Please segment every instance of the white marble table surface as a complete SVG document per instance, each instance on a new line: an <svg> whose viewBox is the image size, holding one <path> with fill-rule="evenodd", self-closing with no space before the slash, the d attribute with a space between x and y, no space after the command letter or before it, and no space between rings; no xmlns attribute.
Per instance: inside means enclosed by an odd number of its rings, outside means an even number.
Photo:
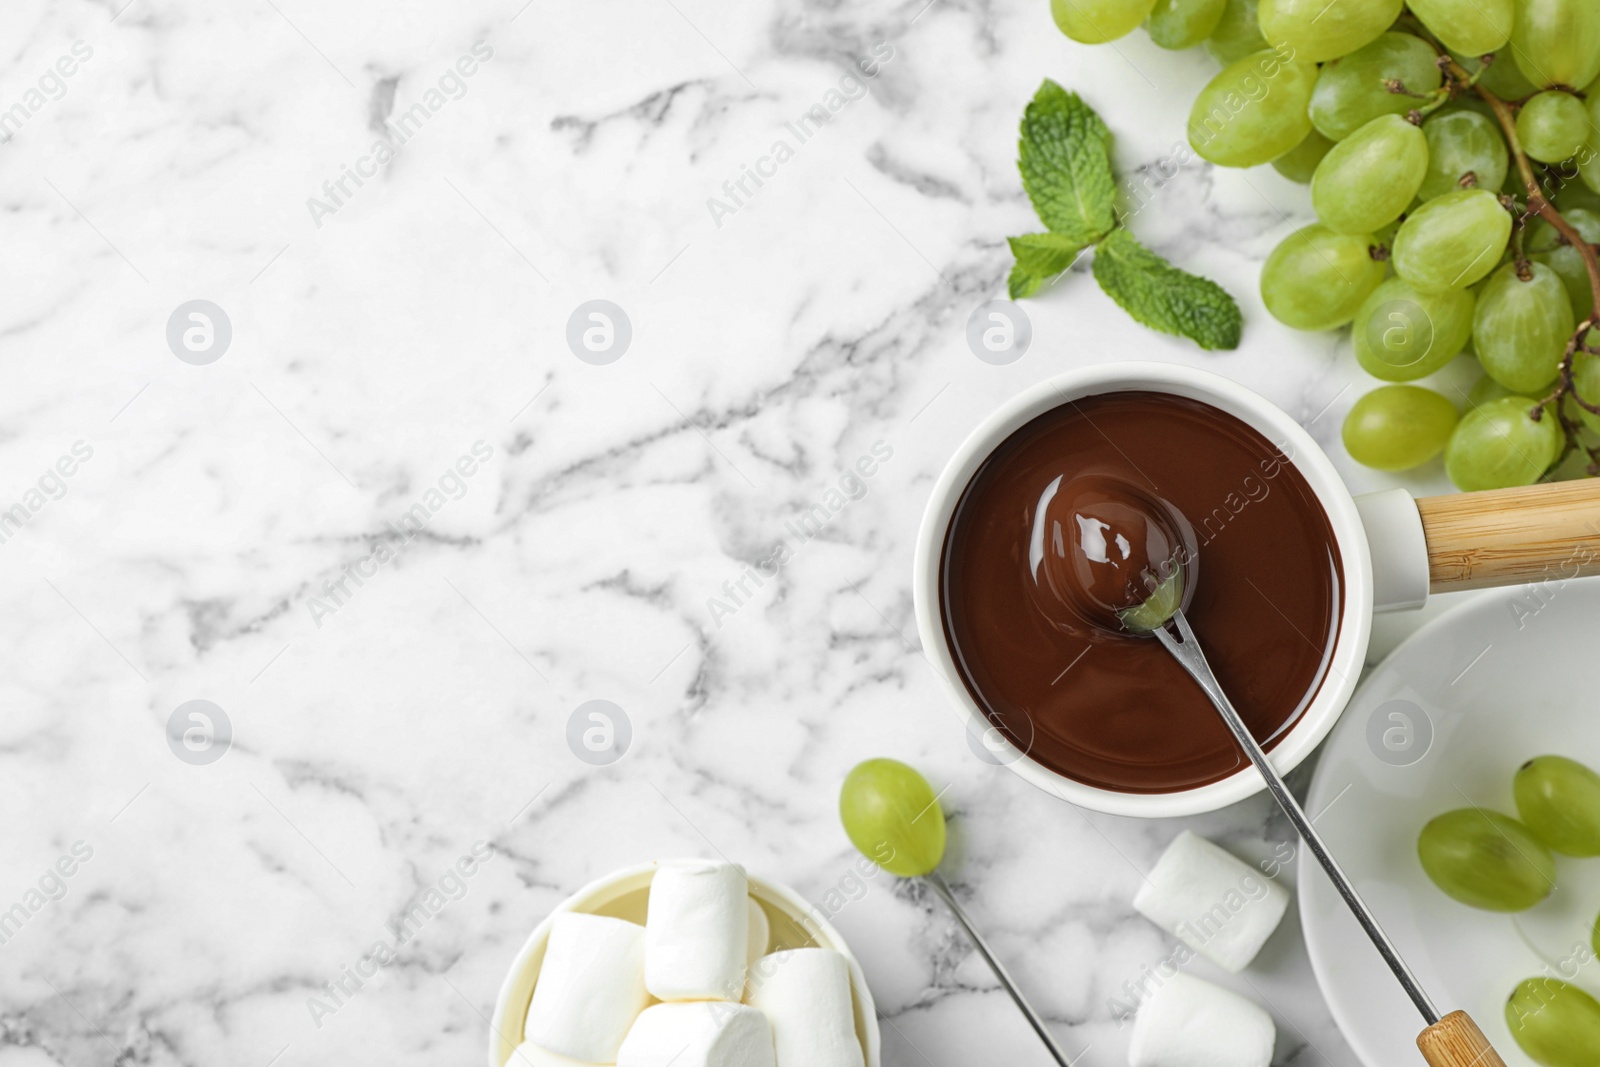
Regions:
<svg viewBox="0 0 1600 1067"><path fill-rule="evenodd" d="M1060 37L1042 0L844 4L657 0L385 0L12 0L0 12L9 54L0 88L4 252L0 254L0 510L23 507L1 544L0 910L23 905L0 948L0 1065L482 1063L493 994L524 935L562 896L609 869L657 857L721 851L820 900L852 862L834 810L841 776L861 758L887 754L916 763L947 793L954 881L1067 1047L1095 1066L1124 1064L1127 1036L1110 1003L1173 946L1129 906L1141 873L1184 824L1257 858L1290 833L1261 800L1183 824L1087 816L974 758L916 647L908 583L914 532L931 483L959 438L999 400L1053 372L1100 361L1150 357L1211 368L1261 391L1300 418L1360 490L1389 483L1341 456L1336 429L1359 390L1346 338L1295 335L1268 319L1254 288L1259 261L1309 210L1307 193L1274 174L1182 166L1133 223L1148 244L1235 292L1248 320L1243 348L1215 355L1133 325L1079 272L1030 303L1033 347L1008 367L980 363L963 340L971 309L1004 291L1006 235L1036 228L1013 166L1020 109L1044 76L1083 92L1117 133L1116 164L1129 175L1180 146L1189 101L1214 67L1204 54L1163 55L1141 36L1093 50ZM882 877L834 918L863 961L885 1021L885 1064L1047 1063L1031 1033L935 901ZM1316 990L1293 913L1247 978L1279 1019L1278 1064L1353 1064ZM730 605L727 592L876 444L893 454L773 578ZM861 59L879 55L878 74L730 212L710 207ZM609 366L580 362L564 340L570 315L594 298L625 309L632 342ZM624 757L593 767L568 750L568 718L587 700L613 701L632 725ZM196 298L223 309L232 339L211 363L182 362L168 345L168 318ZM389 964L336 1005L325 992L421 901L430 915ZM168 721L192 699L222 708L232 739L169 746ZM459 881L447 872L477 847L493 857Z"/></svg>

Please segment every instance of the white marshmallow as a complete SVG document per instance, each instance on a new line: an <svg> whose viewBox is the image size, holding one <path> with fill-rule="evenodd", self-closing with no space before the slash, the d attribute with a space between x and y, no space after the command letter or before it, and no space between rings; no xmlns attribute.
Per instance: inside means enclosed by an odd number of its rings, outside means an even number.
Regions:
<svg viewBox="0 0 1600 1067"><path fill-rule="evenodd" d="M757 1010L737 1003L700 1001L656 1004L645 1010L634 1023L616 1058L617 1067L775 1067L772 1033L766 1018Z"/></svg>
<svg viewBox="0 0 1600 1067"><path fill-rule="evenodd" d="M1289 894L1281 885L1219 847L1185 830L1171 843L1134 899L1135 909L1228 972L1238 973L1250 963L1280 923L1289 903Z"/></svg>
<svg viewBox="0 0 1600 1067"><path fill-rule="evenodd" d="M645 984L651 994L663 1001L702 1000L738 1000L743 990L750 922L747 880L741 868L728 863L701 861L679 861L662 864L650 883L645 932Z"/></svg>
<svg viewBox="0 0 1600 1067"><path fill-rule="evenodd" d="M1180 973L1164 983L1139 1011L1135 1021L1129 1051L1129 1067L1271 1067L1275 1041L1275 1026L1269 1014L1254 1002L1201 979Z"/></svg>
<svg viewBox="0 0 1600 1067"><path fill-rule="evenodd" d="M512 1054L503 1067L589 1067L582 1062L544 1050L530 1042L525 1041L514 1049Z"/></svg>
<svg viewBox="0 0 1600 1067"><path fill-rule="evenodd" d="M644 984L645 930L640 925L615 918L576 913L562 913L555 916L524 1029L524 1038L541 1049L588 1063L613 1063L629 1028L650 1000Z"/></svg>
<svg viewBox="0 0 1600 1067"><path fill-rule="evenodd" d="M766 1015L772 1027L778 1067L862 1067L864 1059L855 1024L849 964L845 957L832 949L804 948L772 953L753 964L747 981L746 1000Z"/></svg>
<svg viewBox="0 0 1600 1067"><path fill-rule="evenodd" d="M764 909L753 896L748 898L749 914L746 961L747 966L766 954L771 940L770 919Z"/></svg>

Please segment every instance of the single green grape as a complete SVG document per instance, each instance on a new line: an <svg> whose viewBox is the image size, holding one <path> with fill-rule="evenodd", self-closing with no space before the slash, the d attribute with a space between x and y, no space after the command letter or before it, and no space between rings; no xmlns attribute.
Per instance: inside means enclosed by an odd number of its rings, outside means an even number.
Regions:
<svg viewBox="0 0 1600 1067"><path fill-rule="evenodd" d="M1553 380L1532 391L1530 395L1515 393L1485 374L1472 387L1468 393L1468 408L1475 408L1487 405L1497 400L1507 397L1516 397L1525 403L1525 408L1530 409L1551 392L1555 384ZM1554 404L1545 404L1543 419L1552 420L1556 418Z"/></svg>
<svg viewBox="0 0 1600 1067"><path fill-rule="evenodd" d="M1552 268L1541 263L1528 263L1525 280L1515 263L1506 263L1493 274L1478 295L1472 334L1478 358L1487 374L1516 393L1531 394L1556 376L1565 348L1577 324L1565 284Z"/></svg>
<svg viewBox="0 0 1600 1067"><path fill-rule="evenodd" d="M1051 13L1058 28L1071 39L1086 44L1100 44L1121 38L1143 23L1151 13L1156 0L1051 0Z"/></svg>
<svg viewBox="0 0 1600 1067"><path fill-rule="evenodd" d="M1442 451L1459 418L1453 403L1437 392L1412 385L1387 385L1370 391L1356 402L1343 423L1342 438L1347 451L1357 462L1372 468L1389 471L1407 470L1426 462Z"/></svg>
<svg viewBox="0 0 1600 1067"><path fill-rule="evenodd" d="M1492 272L1506 248L1512 228L1512 216L1500 203L1494 191L1478 188L1446 193L1425 202L1407 217L1397 234L1393 248L1393 261L1396 273L1420 291L1433 292L1469 286Z"/></svg>
<svg viewBox="0 0 1600 1067"><path fill-rule="evenodd" d="M1539 93L1526 102L1517 116L1516 125L1518 138L1527 154L1533 159L1548 163L1557 163L1573 158L1588 141L1591 131L1588 111L1583 102L1569 92L1548 90Z"/></svg>
<svg viewBox="0 0 1600 1067"><path fill-rule="evenodd" d="M1600 137L1585 145L1577 159L1577 167L1582 186L1592 192L1600 192L1600 148L1596 148L1600 141Z"/></svg>
<svg viewBox="0 0 1600 1067"><path fill-rule="evenodd" d="M1499 813L1473 807L1448 812L1433 819L1422 830L1418 844L1419 858L1431 881L1450 897L1469 906L1485 910L1508 912L1524 911L1543 901L1555 889L1555 863L1548 850L1517 821Z"/></svg>
<svg viewBox="0 0 1600 1067"><path fill-rule="evenodd" d="M1511 995L1505 1009L1506 1023L1514 1039L1523 1052L1543 1067L1594 1067L1600 1044L1600 1003L1577 987L1553 978L1537 977L1522 982Z"/></svg>
<svg viewBox="0 0 1600 1067"><path fill-rule="evenodd" d="M1405 115L1419 103L1414 97L1389 91L1388 83L1395 80L1412 93L1430 92L1440 87L1442 76L1434 49L1415 35L1388 31L1360 49L1322 66L1308 109L1315 128L1333 141L1342 140L1370 121L1384 114Z"/></svg>
<svg viewBox="0 0 1600 1067"><path fill-rule="evenodd" d="M1211 36L1223 16L1226 0L1157 0L1147 22L1147 31L1152 41L1160 47L1172 50L1184 50L1198 45Z"/></svg>
<svg viewBox="0 0 1600 1067"><path fill-rule="evenodd" d="M1560 452L1563 438L1556 420L1546 411L1537 422L1529 416L1539 401L1523 396L1509 396L1473 408L1459 422L1444 450L1447 475L1458 488L1469 491L1531 485L1554 463Z"/></svg>
<svg viewBox="0 0 1600 1067"><path fill-rule="evenodd" d="M1513 791L1519 817L1528 830L1552 851L1574 857L1600 857L1600 776L1583 764L1565 757L1552 755L1538 757L1523 764L1514 778Z"/></svg>
<svg viewBox="0 0 1600 1067"><path fill-rule="evenodd" d="M946 824L936 794L925 778L913 768L893 759L877 758L860 763L847 775L840 793L840 818L853 845L881 868L899 877L919 877L933 871L943 858L946 842Z"/></svg>
<svg viewBox="0 0 1600 1067"><path fill-rule="evenodd" d="M1415 197L1428 168L1428 146L1422 130L1398 115L1384 115L1370 121L1330 150L1313 175L1311 186L1312 203L1322 223L1338 233L1368 234L1401 216Z"/></svg>
<svg viewBox="0 0 1600 1067"><path fill-rule="evenodd" d="M1186 575L1181 562L1174 560L1174 572L1159 583L1145 600L1130 608L1123 609L1117 613L1119 620L1128 631L1137 634L1149 634L1166 625L1182 606L1185 589Z"/></svg>
<svg viewBox="0 0 1600 1067"><path fill-rule="evenodd" d="M1409 6L1418 19L1451 51L1477 56L1497 51L1510 39L1515 17L1514 0L1409 0Z"/></svg>
<svg viewBox="0 0 1600 1067"><path fill-rule="evenodd" d="M1587 100L1586 108L1591 133L1576 158L1577 169L1581 182L1567 182L1557 191L1556 198L1557 207L1564 211L1567 206L1600 207L1600 195L1585 198L1585 194L1600 194L1600 79L1586 87L1584 94Z"/></svg>
<svg viewBox="0 0 1600 1067"><path fill-rule="evenodd" d="M1271 166L1287 179L1302 184L1309 183L1317 167L1334 144L1314 128L1296 148L1272 161Z"/></svg>
<svg viewBox="0 0 1600 1067"><path fill-rule="evenodd" d="M1225 67L1201 91L1193 104L1188 123L1189 143L1202 158L1222 166L1247 167L1269 162L1296 147L1312 129L1306 110L1317 72L1315 65L1297 60L1284 60L1270 48L1249 55Z"/></svg>
<svg viewBox="0 0 1600 1067"><path fill-rule="evenodd" d="M1251 54L1267 48L1267 43L1260 30L1257 12L1257 0L1226 0L1225 8L1216 29L1206 43L1207 50L1223 65L1228 65Z"/></svg>
<svg viewBox="0 0 1600 1067"><path fill-rule="evenodd" d="M1576 247L1569 243L1543 218L1534 218L1528 225L1523 244L1524 251L1532 261L1549 266L1560 276L1566 287L1576 320L1585 319L1594 308L1593 291L1583 257ZM1600 242L1600 212L1584 207L1565 207L1560 209L1564 218L1590 243Z"/></svg>
<svg viewBox="0 0 1600 1067"><path fill-rule="evenodd" d="M1260 283L1262 298L1270 313L1281 322L1296 329L1311 331L1334 329L1351 321L1369 294L1384 280L1385 264L1372 257L1372 239L1365 235L1346 235L1336 233L1321 225L1313 225L1291 234L1275 248L1262 268Z"/></svg>
<svg viewBox="0 0 1600 1067"><path fill-rule="evenodd" d="M1462 108L1438 112L1426 120L1422 128L1428 147L1428 170L1417 193L1421 199L1428 200L1465 188L1499 189L1505 182L1509 165L1509 152L1499 126L1495 121L1475 111Z"/></svg>
<svg viewBox="0 0 1600 1067"><path fill-rule="evenodd" d="M1393 24L1403 8L1403 0L1341 0L1331 3L1326 0L1260 0L1259 17L1262 33L1271 45L1290 45L1297 59L1313 62L1332 60L1351 53L1374 40Z"/></svg>
<svg viewBox="0 0 1600 1067"><path fill-rule="evenodd" d="M1575 356L1573 379L1575 394L1590 403L1600 407L1600 358L1587 353L1579 353ZM1600 415L1573 404L1577 416L1590 431L1600 435Z"/></svg>
<svg viewBox="0 0 1600 1067"><path fill-rule="evenodd" d="M1537 88L1586 86L1600 74L1600 5L1591 0L1517 0L1515 22L1512 33L1510 53L1520 71Z"/></svg>
<svg viewBox="0 0 1600 1067"><path fill-rule="evenodd" d="M1468 289L1455 289L1432 293L1419 292L1402 278L1388 278L1369 295L1355 316L1352 332L1357 359L1364 371L1381 380L1395 382L1418 380L1438 370L1464 349L1471 335L1476 295Z"/></svg>

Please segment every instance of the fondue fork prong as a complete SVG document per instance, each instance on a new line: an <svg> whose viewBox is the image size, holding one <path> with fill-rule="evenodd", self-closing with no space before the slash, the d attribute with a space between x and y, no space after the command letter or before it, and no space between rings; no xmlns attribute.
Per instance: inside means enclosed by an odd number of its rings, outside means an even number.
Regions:
<svg viewBox="0 0 1600 1067"><path fill-rule="evenodd" d="M984 939L971 922L945 881L937 871L932 871L923 878L945 904L1016 1004L1060 1067L1071 1067L1073 1061L1067 1057L1042 1019L1020 991L1003 965L991 950Z"/></svg>
<svg viewBox="0 0 1600 1067"><path fill-rule="evenodd" d="M1166 626L1158 627L1153 634L1207 694L1242 749L1264 778L1268 789L1294 826L1424 1019L1431 1026L1441 1021L1439 1013L1328 848L1297 801L1220 686L1184 614L1179 610L1170 617L1178 633Z"/></svg>

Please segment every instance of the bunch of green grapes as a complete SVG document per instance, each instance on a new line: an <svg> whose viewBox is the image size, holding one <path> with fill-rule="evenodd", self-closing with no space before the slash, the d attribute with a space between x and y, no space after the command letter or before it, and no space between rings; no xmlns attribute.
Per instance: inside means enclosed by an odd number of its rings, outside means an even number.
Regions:
<svg viewBox="0 0 1600 1067"><path fill-rule="evenodd" d="M1595 310L1589 269L1571 235L1529 212L1523 161L1547 198L1584 243L1600 242L1600 0L1198 0L1050 0L1055 22L1073 40L1100 44L1144 26L1155 44L1173 50L1203 45L1224 67L1201 91L1189 115L1188 137L1198 156L1222 166L1247 167L1268 163L1289 179L1308 184L1317 222L1290 235L1272 252L1261 273L1261 294L1270 314L1291 327L1316 331L1351 328L1357 361L1368 374L1388 384L1427 378L1463 352L1476 358L1485 376L1460 405L1431 388L1386 384L1359 398L1344 424L1343 439L1353 459L1381 470L1407 470L1443 453L1447 474L1463 490L1518 486L1561 475L1571 427L1586 448L1600 432L1600 418L1572 398L1600 403L1600 357L1577 349L1570 381L1553 403L1570 340ZM1503 115L1477 91L1478 85L1505 105Z"/></svg>
<svg viewBox="0 0 1600 1067"><path fill-rule="evenodd" d="M1418 838L1418 856L1432 882L1453 899L1475 908L1500 912L1522 912L1543 902L1556 887L1556 854L1577 858L1600 858L1600 776L1583 764L1562 756L1546 755L1525 762L1513 778L1513 796L1518 818L1476 807L1447 812L1428 822ZM1594 1067L1600 1058L1600 1002L1575 986L1547 977L1524 981L1511 995L1504 1010L1508 1028L1523 1051L1543 1067ZM1600 925L1597 921L1592 937L1594 950L1600 954Z"/></svg>

